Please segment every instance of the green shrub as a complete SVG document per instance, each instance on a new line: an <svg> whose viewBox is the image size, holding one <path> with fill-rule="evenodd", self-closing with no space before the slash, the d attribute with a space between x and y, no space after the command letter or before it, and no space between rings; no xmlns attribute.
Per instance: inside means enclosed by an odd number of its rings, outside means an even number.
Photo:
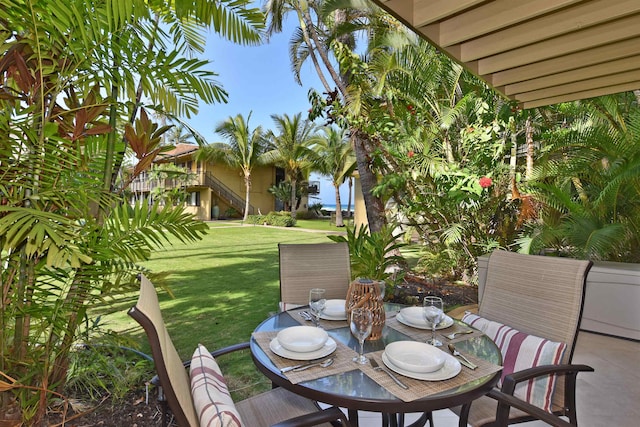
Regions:
<svg viewBox="0 0 640 427"><path fill-rule="evenodd" d="M237 218L241 217L241 216L240 212L236 209L232 207L229 207L225 212L225 217L228 218Z"/></svg>
<svg viewBox="0 0 640 427"><path fill-rule="evenodd" d="M125 335L103 329L100 316L92 322L85 318L86 329L81 334L82 341L70 353L65 392L84 399L96 400L108 394L116 401L123 398L131 389L149 379L153 375L154 367L152 360L133 348L136 344L133 340Z"/></svg>
<svg viewBox="0 0 640 427"><path fill-rule="evenodd" d="M394 235L392 226L385 226L380 231L369 233L367 226L361 225L357 230L353 227L347 227L347 236L336 235L326 236L330 239L336 242L347 242L349 247L352 278L354 279L358 277L388 281L392 276L389 270L392 266L407 263L399 253L399 249L407 245L399 241Z"/></svg>
<svg viewBox="0 0 640 427"><path fill-rule="evenodd" d="M271 211L266 215L249 215L246 222L256 225L268 225L284 227L292 227L296 225L296 220L291 217L289 212L282 211L278 212Z"/></svg>

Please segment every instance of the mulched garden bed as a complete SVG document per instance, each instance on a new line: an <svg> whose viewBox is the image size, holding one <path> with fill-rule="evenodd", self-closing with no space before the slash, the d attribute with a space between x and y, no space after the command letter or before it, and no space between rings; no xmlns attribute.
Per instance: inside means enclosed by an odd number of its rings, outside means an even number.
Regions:
<svg viewBox="0 0 640 427"><path fill-rule="evenodd" d="M402 304L413 305L417 305L421 304L424 297L430 295L442 297L445 306L445 310L455 307L477 304L478 300L478 291L476 286L465 284L453 283L442 281L438 281L410 273L405 274L403 283L396 286L392 295L388 297L388 301Z"/></svg>

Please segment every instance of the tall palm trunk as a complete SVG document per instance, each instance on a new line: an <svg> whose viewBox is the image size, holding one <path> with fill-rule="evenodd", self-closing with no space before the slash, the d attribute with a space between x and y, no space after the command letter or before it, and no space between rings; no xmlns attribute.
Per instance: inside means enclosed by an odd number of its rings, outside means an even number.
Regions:
<svg viewBox="0 0 640 427"><path fill-rule="evenodd" d="M370 232L379 231L386 223L386 218L384 210L384 204L381 199L372 194L373 188L377 183L377 179L370 165L370 152L369 136L356 127L350 127L351 134L355 135L354 142L357 167L360 177L369 227ZM324 65L344 99L348 98L349 75L339 74L336 70L328 55L328 48L320 39L314 25L308 9L304 9L299 12L300 25L304 32L306 40L311 40L313 44L307 41L310 52L317 52ZM345 13L338 11L335 15L336 26L342 24L346 19ZM327 91L332 91L326 84L326 80L322 79ZM292 217L295 211L292 206ZM344 41L342 36L340 41Z"/></svg>
<svg viewBox="0 0 640 427"><path fill-rule="evenodd" d="M533 174L534 158L534 149L533 128L531 118L527 117L525 124L525 134L527 151L526 154L526 166L525 179L529 180Z"/></svg>
<svg viewBox="0 0 640 427"><path fill-rule="evenodd" d="M244 210L243 221L245 221L248 219L250 203L251 178L251 175L249 171L245 171L244 173L245 189L245 206Z"/></svg>
<svg viewBox="0 0 640 427"><path fill-rule="evenodd" d="M443 148L447 162L451 164L455 163L455 160L453 154L453 150L452 145L450 139L446 133L445 134L443 140Z"/></svg>
<svg viewBox="0 0 640 427"><path fill-rule="evenodd" d="M291 178L291 195L290 202L291 212L291 216L294 220L296 217L296 204L297 206L296 199L296 194L297 180L292 177Z"/></svg>
<svg viewBox="0 0 640 427"><path fill-rule="evenodd" d="M352 189L353 187L353 177L349 176L351 177L348 177L348 206L347 213L348 217L352 217L351 212Z"/></svg>
<svg viewBox="0 0 640 427"><path fill-rule="evenodd" d="M363 196L366 207L367 218L370 232L379 232L386 224L386 218L384 212L384 205L381 199L373 195L372 191L377 183L377 178L371 168L369 153L370 151L368 135L356 129L353 135L353 143L356 156L356 161L360 177Z"/></svg>
<svg viewBox="0 0 640 427"><path fill-rule="evenodd" d="M342 214L341 204L341 200L339 188L339 183L334 182L335 195L336 205L336 212L335 210L336 219L335 223L336 227L342 227L344 226Z"/></svg>

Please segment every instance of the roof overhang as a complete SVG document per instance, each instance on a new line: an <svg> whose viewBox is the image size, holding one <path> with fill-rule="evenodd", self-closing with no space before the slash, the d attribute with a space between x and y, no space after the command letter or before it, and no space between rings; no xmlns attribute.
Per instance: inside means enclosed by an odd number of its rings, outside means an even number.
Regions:
<svg viewBox="0 0 640 427"><path fill-rule="evenodd" d="M522 108L530 108L638 89L640 88L640 0L499 0L489 1L467 0L372 0L399 19L419 34L511 100L518 101Z"/></svg>

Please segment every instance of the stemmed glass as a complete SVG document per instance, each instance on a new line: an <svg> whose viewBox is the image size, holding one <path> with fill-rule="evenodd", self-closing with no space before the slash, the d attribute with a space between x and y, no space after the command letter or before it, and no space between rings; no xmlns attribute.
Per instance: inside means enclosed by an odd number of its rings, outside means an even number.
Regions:
<svg viewBox="0 0 640 427"><path fill-rule="evenodd" d="M325 289L319 288L314 288L310 290L309 299L309 305L312 312L314 316L314 322L316 327L320 327L320 316L322 312L325 308L326 302L325 293Z"/></svg>
<svg viewBox="0 0 640 427"><path fill-rule="evenodd" d="M426 321L431 323L432 335L431 339L426 343L436 346L442 346L442 342L437 339L435 334L436 326L444 319L443 302L441 298L432 296L425 296L423 303L423 314Z"/></svg>
<svg viewBox="0 0 640 427"><path fill-rule="evenodd" d="M371 311L363 308L356 308L351 311L350 326L350 330L354 337L358 339L360 347L358 356L354 357L352 361L362 364L366 364L368 359L363 355L364 351L364 341L371 333L373 320Z"/></svg>

